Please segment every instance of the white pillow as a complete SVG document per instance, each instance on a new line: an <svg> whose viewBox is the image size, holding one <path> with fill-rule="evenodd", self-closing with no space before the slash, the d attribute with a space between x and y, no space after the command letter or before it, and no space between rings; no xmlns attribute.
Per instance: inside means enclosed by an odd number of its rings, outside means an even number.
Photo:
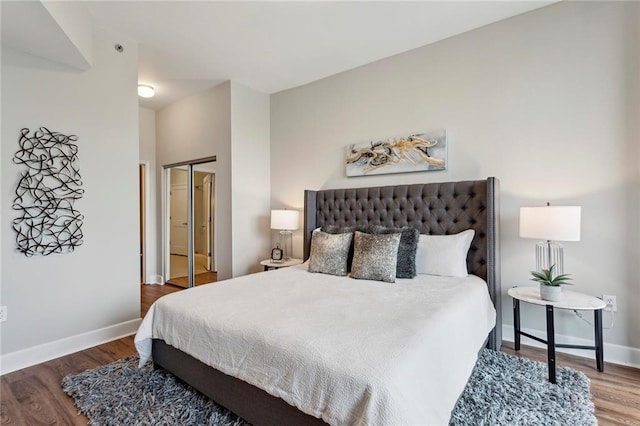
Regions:
<svg viewBox="0 0 640 426"><path fill-rule="evenodd" d="M464 277L468 275L466 262L467 254L474 236L475 231L471 229L452 235L428 235L420 234L416 254L416 273L423 274L443 276Z"/></svg>

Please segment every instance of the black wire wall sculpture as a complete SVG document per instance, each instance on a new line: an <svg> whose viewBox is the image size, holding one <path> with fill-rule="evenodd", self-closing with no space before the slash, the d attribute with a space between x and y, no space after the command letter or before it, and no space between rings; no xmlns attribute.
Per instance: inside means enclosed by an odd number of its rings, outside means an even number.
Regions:
<svg viewBox="0 0 640 426"><path fill-rule="evenodd" d="M13 221L13 227L17 234L16 239L18 250L29 257L35 254L48 255L54 253L69 253L84 242L81 228L84 217L74 206L74 202L82 197L83 193L81 177L77 165L78 146L74 144L79 138L74 135L65 135L42 127L30 134L30 130L24 127L20 133L19 143L20 147L13 159L14 163L24 165L27 169L22 171L16 189L12 208L20 213Z"/></svg>

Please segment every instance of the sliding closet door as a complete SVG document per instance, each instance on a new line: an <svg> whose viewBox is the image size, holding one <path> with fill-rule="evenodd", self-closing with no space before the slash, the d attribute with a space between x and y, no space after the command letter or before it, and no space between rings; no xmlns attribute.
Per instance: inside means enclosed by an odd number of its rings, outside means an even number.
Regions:
<svg viewBox="0 0 640 426"><path fill-rule="evenodd" d="M209 282L216 281L215 252L215 184L216 162L193 164L193 177L194 187L193 206L194 228L194 272L196 285Z"/></svg>
<svg viewBox="0 0 640 426"><path fill-rule="evenodd" d="M164 274L166 283L188 288L195 285L216 281L215 264L215 159L208 158L164 167L165 208L163 232L164 236Z"/></svg>
<svg viewBox="0 0 640 426"><path fill-rule="evenodd" d="M166 270L165 279L167 283L189 288L190 254L190 229L189 225L190 211L190 198L189 178L190 172L188 166L176 166L165 169L165 180L167 188L167 209L168 251L168 255L165 259L168 263Z"/></svg>

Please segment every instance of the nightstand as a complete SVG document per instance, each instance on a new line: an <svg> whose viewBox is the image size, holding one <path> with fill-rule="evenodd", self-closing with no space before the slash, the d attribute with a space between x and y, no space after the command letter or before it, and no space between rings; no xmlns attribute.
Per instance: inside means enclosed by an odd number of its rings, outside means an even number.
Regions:
<svg viewBox="0 0 640 426"><path fill-rule="evenodd" d="M287 261L279 262L275 262L270 259L263 260L259 263L264 266L264 271L271 269L277 269L297 265L303 263L302 259L291 258Z"/></svg>
<svg viewBox="0 0 640 426"><path fill-rule="evenodd" d="M538 287L513 287L508 290L508 294L513 298L514 332L514 349L519 352L521 336L527 337L547 345L549 379L550 383L556 383L555 347L578 349L595 350L597 368L600 372L604 371L603 352L602 311L607 305L600 299L589 295L567 290L563 288L561 301L555 302L540 299L540 291ZM554 312L555 308L573 310L594 310L594 320L595 346L561 344L555 343ZM520 301L546 307L547 341L543 339L521 331L520 320Z"/></svg>

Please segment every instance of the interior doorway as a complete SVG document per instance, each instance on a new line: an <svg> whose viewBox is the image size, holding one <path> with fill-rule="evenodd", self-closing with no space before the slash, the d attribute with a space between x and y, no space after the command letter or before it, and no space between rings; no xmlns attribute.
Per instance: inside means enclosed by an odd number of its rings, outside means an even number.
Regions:
<svg viewBox="0 0 640 426"><path fill-rule="evenodd" d="M217 281L215 247L215 180L216 166L215 159L206 159L187 163L165 166L165 186L166 190L165 226L166 238L164 262L165 282L182 287L191 287L195 285Z"/></svg>

